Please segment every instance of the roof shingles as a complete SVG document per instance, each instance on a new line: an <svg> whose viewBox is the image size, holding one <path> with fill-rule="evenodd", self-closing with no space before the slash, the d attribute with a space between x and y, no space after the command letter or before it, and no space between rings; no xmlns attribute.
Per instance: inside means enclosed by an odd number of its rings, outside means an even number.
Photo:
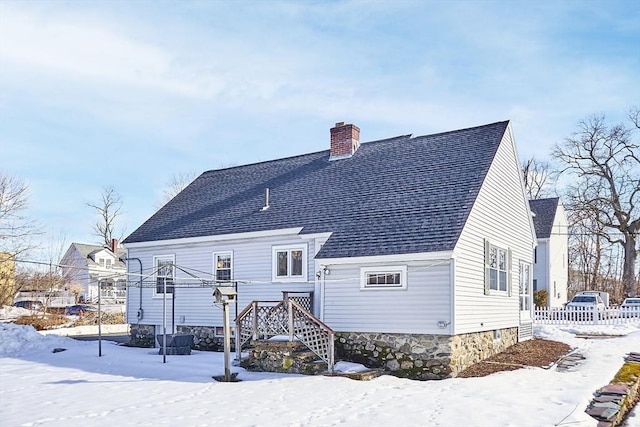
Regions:
<svg viewBox="0 0 640 427"><path fill-rule="evenodd" d="M531 200L529 201L530 209L534 214L533 221L536 233L537 239L545 239L550 237L559 201L559 198L550 198Z"/></svg>
<svg viewBox="0 0 640 427"><path fill-rule="evenodd" d="M363 144L350 159L329 161L329 150L293 157L226 169L205 172L129 236L123 243L141 242L299 227L303 227L302 233L333 232L332 236L323 247L317 257L330 258L428 252L453 249L509 123L499 122L493 124L445 133L412 138L408 135ZM265 187L270 189L270 208L263 211Z"/></svg>

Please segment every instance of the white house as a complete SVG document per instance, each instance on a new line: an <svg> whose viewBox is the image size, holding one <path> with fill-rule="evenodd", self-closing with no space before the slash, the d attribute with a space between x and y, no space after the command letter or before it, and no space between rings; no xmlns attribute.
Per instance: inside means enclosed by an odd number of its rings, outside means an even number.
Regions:
<svg viewBox="0 0 640 427"><path fill-rule="evenodd" d="M82 286L82 292L79 296L81 300L88 302L97 302L99 286L102 290L102 296L105 302L118 303L124 303L126 296L126 287L127 267L121 259L125 256L123 250L118 248L115 239L111 248L95 245L72 243L60 261L63 277L69 280L70 284L76 284Z"/></svg>
<svg viewBox="0 0 640 427"><path fill-rule="evenodd" d="M540 290L548 290L547 307L561 307L567 302L568 294L568 241L567 218L563 207L558 198L547 198L545 199L530 200L529 204L533 215L533 219L537 237L537 247L534 254L533 285L534 292Z"/></svg>
<svg viewBox="0 0 640 427"><path fill-rule="evenodd" d="M452 377L469 365L531 336L531 284L535 233L523 185L510 122L498 123L420 137L408 135L360 144L359 127L338 122L330 132L330 149L294 157L205 172L123 241L130 259L139 259L141 266L130 264L129 271L135 274L140 267L145 276L128 295L128 316L134 336L158 333L165 324L172 331L196 334L196 348L208 348L208 336L221 333L222 311L213 304L211 281L236 283L238 294L236 313L255 300L283 299L283 292L308 295L313 314L335 331L338 356L381 367L398 376L422 379Z"/></svg>

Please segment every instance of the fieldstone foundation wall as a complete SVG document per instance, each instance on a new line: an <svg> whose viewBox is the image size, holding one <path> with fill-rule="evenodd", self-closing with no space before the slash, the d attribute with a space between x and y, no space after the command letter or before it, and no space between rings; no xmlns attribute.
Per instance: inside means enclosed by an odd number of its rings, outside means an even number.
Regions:
<svg viewBox="0 0 640 427"><path fill-rule="evenodd" d="M207 326L196 326L178 325L176 328L177 333L182 334L189 334L194 335L194 342L193 349L205 351L223 351L223 337L217 336L215 334L215 327ZM231 346L234 347L234 339L231 339Z"/></svg>
<svg viewBox="0 0 640 427"><path fill-rule="evenodd" d="M155 325L131 324L130 327L130 340L128 346L134 347L153 348L155 347Z"/></svg>
<svg viewBox="0 0 640 427"><path fill-rule="evenodd" d="M312 375L326 372L328 368L327 364L321 360L303 344L299 342L258 340L251 342L252 349L249 354L248 358L241 361L240 365L247 370L263 372L295 373Z"/></svg>
<svg viewBox="0 0 640 427"><path fill-rule="evenodd" d="M399 377L422 380L441 379L453 377L470 365L502 351L517 342L517 328L500 329L500 339L494 339L495 331L490 331L452 336L420 334L401 334L342 332L336 333L336 348L338 359L360 363L371 368L382 368L387 373Z"/></svg>
<svg viewBox="0 0 640 427"><path fill-rule="evenodd" d="M206 351L223 351L223 338L215 335L215 327L205 326L198 326L176 325L176 334L189 334L194 335L194 343L192 349ZM134 347L147 347L151 348L156 347L155 337L156 329L155 325L132 324L130 331L130 341L128 345ZM231 339L232 350L233 349L235 340ZM157 334L161 334L162 328L158 328Z"/></svg>
<svg viewBox="0 0 640 427"><path fill-rule="evenodd" d="M451 369L454 376L471 365L503 351L518 342L518 327L499 330L497 332L502 336L498 339L494 339L496 331L488 331L458 335L451 337L451 348L453 356L451 362Z"/></svg>

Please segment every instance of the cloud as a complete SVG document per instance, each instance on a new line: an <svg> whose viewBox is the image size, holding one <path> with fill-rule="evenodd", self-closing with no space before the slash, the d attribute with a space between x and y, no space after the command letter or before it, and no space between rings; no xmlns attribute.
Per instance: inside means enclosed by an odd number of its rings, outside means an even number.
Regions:
<svg viewBox="0 0 640 427"><path fill-rule="evenodd" d="M50 74L53 78L70 81L85 79L97 84L105 84L142 87L189 96L198 96L198 87L181 77L179 68L173 63L171 54L156 46L133 40L101 23L76 22L59 15L54 19L5 6L0 17L0 61L5 68L11 66L43 75Z"/></svg>

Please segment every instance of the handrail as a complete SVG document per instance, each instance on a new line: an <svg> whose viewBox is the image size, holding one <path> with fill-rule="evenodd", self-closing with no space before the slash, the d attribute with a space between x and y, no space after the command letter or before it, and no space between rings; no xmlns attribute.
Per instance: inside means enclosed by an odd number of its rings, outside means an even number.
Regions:
<svg viewBox="0 0 640 427"><path fill-rule="evenodd" d="M257 340L259 335L270 336L279 335L275 332L286 333L291 341L296 338L316 355L327 362L329 368L333 373L334 363L334 338L335 332L295 300L288 298L284 301L251 301L236 318L236 347L237 359L241 360L241 347L252 338ZM261 304L265 309L261 314ZM263 304L276 304L267 307Z"/></svg>
<svg viewBox="0 0 640 427"><path fill-rule="evenodd" d="M332 333L336 333L330 327L317 318L300 304L294 300L289 301L305 314L316 324L326 331Z"/></svg>
<svg viewBox="0 0 640 427"><path fill-rule="evenodd" d="M279 300L254 300L246 306L235 319L236 324L238 320L245 316L247 312L251 310L254 303L280 303L283 301Z"/></svg>
<svg viewBox="0 0 640 427"><path fill-rule="evenodd" d="M334 340L335 332L328 326L314 316L297 302L292 299L288 300L289 306L289 314L290 334L298 339L314 353L323 360L327 362L329 370L333 373L334 365ZM326 334L326 346L323 345L319 346L317 336L315 340L309 338L309 335L304 333L296 333L296 324L293 314L293 307L297 308L305 316L304 320L312 322L315 326ZM324 352L320 351L321 348Z"/></svg>

